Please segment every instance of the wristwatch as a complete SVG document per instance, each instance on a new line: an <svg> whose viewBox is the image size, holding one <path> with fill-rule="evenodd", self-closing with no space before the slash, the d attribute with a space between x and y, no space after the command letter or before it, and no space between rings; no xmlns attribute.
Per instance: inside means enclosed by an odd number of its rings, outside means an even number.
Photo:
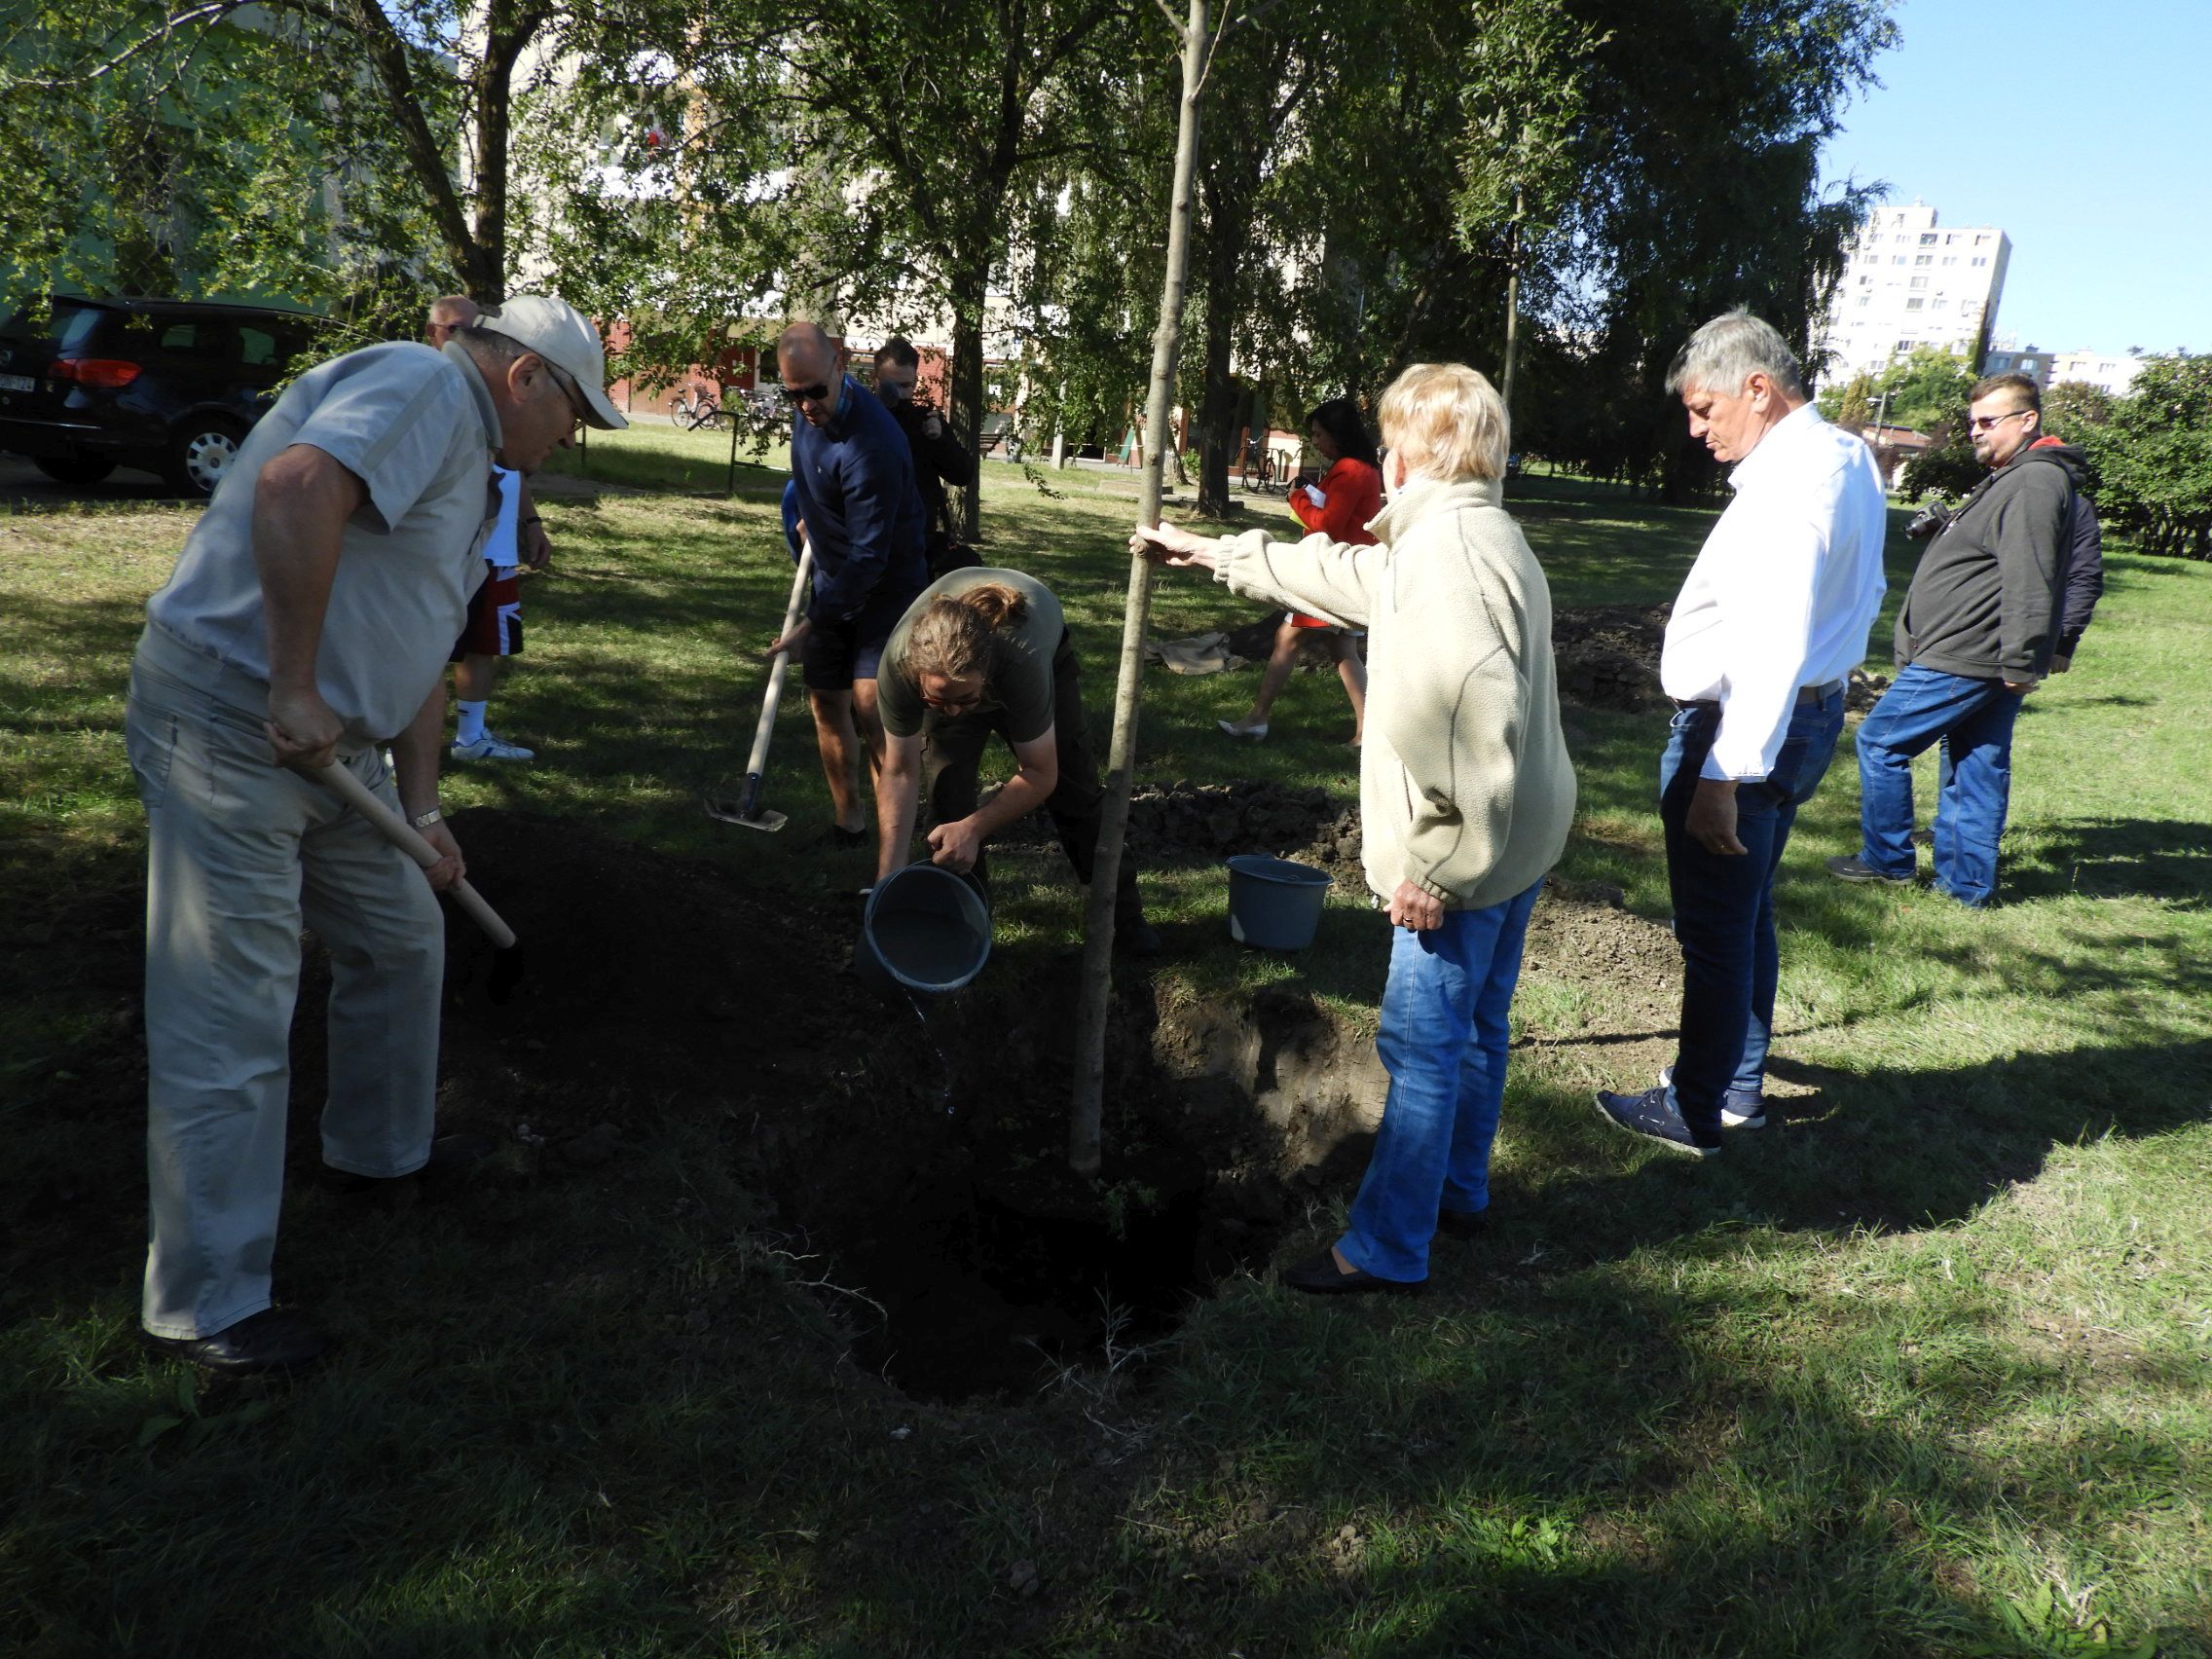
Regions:
<svg viewBox="0 0 2212 1659"><path fill-rule="evenodd" d="M412 816L409 821L417 830L424 830L442 821L442 810L438 807L433 807L422 813Z"/></svg>

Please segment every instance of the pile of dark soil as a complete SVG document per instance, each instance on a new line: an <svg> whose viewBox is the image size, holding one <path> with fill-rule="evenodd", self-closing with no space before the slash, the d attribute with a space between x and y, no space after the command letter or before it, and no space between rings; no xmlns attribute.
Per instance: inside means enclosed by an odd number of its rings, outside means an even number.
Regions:
<svg viewBox="0 0 2212 1659"><path fill-rule="evenodd" d="M1561 697L1592 707L1638 713L1665 702L1659 680L1659 663L1671 604L1651 607L1606 606L1560 609L1553 614L1553 640Z"/></svg>

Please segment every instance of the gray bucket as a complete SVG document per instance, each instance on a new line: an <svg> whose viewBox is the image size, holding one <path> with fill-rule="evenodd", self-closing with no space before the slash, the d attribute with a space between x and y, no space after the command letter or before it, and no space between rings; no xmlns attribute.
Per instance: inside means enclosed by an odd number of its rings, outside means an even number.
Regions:
<svg viewBox="0 0 2212 1659"><path fill-rule="evenodd" d="M1231 938L1240 943L1263 949L1293 951L1308 947L1314 938L1331 878L1324 870L1294 862L1252 853L1230 858L1227 863L1231 872L1229 913Z"/></svg>
<svg viewBox="0 0 2212 1659"><path fill-rule="evenodd" d="M907 865L876 883L867 903L854 959L857 974L881 992L943 993L970 984L987 961L991 942L991 912L975 879L926 863Z"/></svg>

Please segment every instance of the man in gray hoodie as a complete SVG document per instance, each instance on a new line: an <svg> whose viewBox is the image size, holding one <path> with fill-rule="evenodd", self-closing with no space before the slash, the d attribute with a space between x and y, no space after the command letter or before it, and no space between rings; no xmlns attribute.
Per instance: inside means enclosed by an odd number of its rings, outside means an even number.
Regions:
<svg viewBox="0 0 2212 1659"><path fill-rule="evenodd" d="M1999 843L2009 804L2012 730L2022 699L2053 666L2082 454L2071 446L2039 444L2040 390L2029 377L2009 373L1982 380L1972 390L1970 424L1975 457L1991 469L1921 558L1895 631L1897 678L1859 729L1862 845L1858 854L1828 860L1829 872L1841 880L1908 884L1914 877L1911 759L1933 745L1943 745L1934 840L1936 889L1972 907L1987 905L1995 898Z"/></svg>

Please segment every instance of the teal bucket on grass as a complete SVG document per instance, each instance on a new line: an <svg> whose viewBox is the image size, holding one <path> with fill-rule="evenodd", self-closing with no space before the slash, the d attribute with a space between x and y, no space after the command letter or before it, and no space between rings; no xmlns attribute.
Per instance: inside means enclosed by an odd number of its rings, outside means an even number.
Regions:
<svg viewBox="0 0 2212 1659"><path fill-rule="evenodd" d="M1324 870L1291 861L1254 854L1231 857L1226 863L1231 872L1229 910L1230 936L1237 942L1259 948L1282 951L1297 951L1312 943L1332 878Z"/></svg>
<svg viewBox="0 0 2212 1659"><path fill-rule="evenodd" d="M868 899L854 958L856 973L881 992L943 993L963 987L974 979L987 961L991 943L991 914L978 882L928 863L904 866L877 883Z"/></svg>

